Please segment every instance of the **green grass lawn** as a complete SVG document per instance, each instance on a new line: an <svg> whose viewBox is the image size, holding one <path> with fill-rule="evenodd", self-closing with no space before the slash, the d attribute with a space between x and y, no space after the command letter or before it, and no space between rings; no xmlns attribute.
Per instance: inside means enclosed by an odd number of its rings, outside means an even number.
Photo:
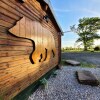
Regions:
<svg viewBox="0 0 100 100"><path fill-rule="evenodd" d="M96 65L83 62L82 61L80 67L85 67L92 68L96 68Z"/></svg>
<svg viewBox="0 0 100 100"><path fill-rule="evenodd" d="M94 52L92 53L96 52L100 52L100 51L88 50L89 51L77 50L62 50L62 53L67 52Z"/></svg>

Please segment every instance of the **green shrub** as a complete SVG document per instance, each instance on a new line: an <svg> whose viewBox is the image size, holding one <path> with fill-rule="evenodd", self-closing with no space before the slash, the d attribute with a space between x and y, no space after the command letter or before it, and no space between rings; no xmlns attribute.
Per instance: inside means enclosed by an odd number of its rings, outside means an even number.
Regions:
<svg viewBox="0 0 100 100"><path fill-rule="evenodd" d="M100 49L99 45L98 47L97 45L94 49L95 51L99 51Z"/></svg>
<svg viewBox="0 0 100 100"><path fill-rule="evenodd" d="M96 68L96 65L87 63L82 63L81 61L81 67L93 68Z"/></svg>
<svg viewBox="0 0 100 100"><path fill-rule="evenodd" d="M40 80L40 85L45 89L46 89L48 85L48 81L44 78Z"/></svg>
<svg viewBox="0 0 100 100"><path fill-rule="evenodd" d="M55 71L53 71L52 74L53 77L56 77L57 76L57 72Z"/></svg>

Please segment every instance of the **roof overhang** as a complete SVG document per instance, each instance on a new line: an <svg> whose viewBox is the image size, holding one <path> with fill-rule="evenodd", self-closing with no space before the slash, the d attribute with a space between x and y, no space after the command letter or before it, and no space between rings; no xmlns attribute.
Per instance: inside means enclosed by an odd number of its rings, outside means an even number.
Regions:
<svg viewBox="0 0 100 100"><path fill-rule="evenodd" d="M63 32L61 27L57 20L57 19L54 12L50 2L49 0L43 0L48 6L53 16L56 23L60 30L58 33L58 34L63 35Z"/></svg>

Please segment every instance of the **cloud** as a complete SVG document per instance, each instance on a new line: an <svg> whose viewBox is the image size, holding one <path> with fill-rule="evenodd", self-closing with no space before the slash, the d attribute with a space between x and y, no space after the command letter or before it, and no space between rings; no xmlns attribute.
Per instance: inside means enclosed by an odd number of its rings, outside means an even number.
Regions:
<svg viewBox="0 0 100 100"><path fill-rule="evenodd" d="M57 12L62 13L75 12L80 12L87 13L94 16L100 16L100 12L98 11L92 10L94 9L83 8L79 7L79 8L76 9L76 8L72 10L66 9L61 9L55 8L54 11Z"/></svg>
<svg viewBox="0 0 100 100"><path fill-rule="evenodd" d="M62 47L70 47L70 46L74 47L75 43L75 40L63 40L62 43Z"/></svg>
<svg viewBox="0 0 100 100"><path fill-rule="evenodd" d="M100 2L100 0L88 0L91 2L95 2L96 3Z"/></svg>
<svg viewBox="0 0 100 100"><path fill-rule="evenodd" d="M85 8L78 10L83 12L88 13L95 16L100 16L100 12L92 10L93 9L87 9Z"/></svg>
<svg viewBox="0 0 100 100"><path fill-rule="evenodd" d="M55 8L54 11L62 13L66 13L71 11L72 10L65 9L61 9Z"/></svg>

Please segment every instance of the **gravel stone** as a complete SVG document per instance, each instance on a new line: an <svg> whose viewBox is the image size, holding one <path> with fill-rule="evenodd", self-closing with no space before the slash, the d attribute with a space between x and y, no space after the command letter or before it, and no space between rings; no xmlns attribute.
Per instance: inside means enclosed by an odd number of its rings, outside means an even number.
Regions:
<svg viewBox="0 0 100 100"><path fill-rule="evenodd" d="M99 86L91 87L93 86L79 84L76 78L75 73L77 71L86 70L90 71L96 76L99 81L100 79L100 68L86 68L76 67L78 66L74 67L70 67L66 66L68 67L64 67L60 70L57 70L57 75L54 79L53 77L49 78L48 83L48 88L46 89L41 89L41 87L40 87L30 96L29 96L28 100L100 100L100 84Z"/></svg>

